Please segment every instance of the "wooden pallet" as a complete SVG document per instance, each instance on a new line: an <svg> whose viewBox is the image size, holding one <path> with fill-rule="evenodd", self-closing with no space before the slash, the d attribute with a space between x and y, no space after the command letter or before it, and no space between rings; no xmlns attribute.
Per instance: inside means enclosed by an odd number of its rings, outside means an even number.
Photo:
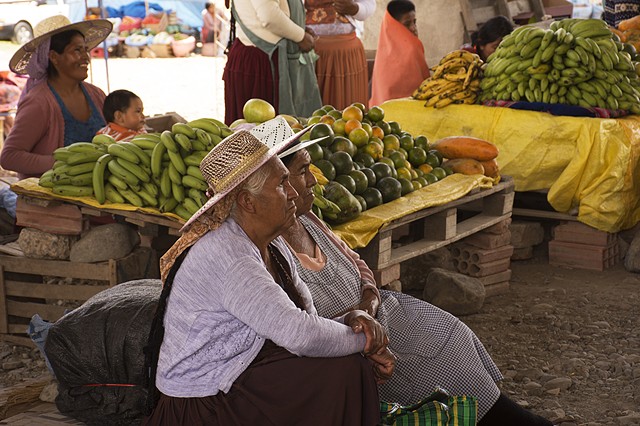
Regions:
<svg viewBox="0 0 640 426"><path fill-rule="evenodd" d="M506 176L502 182L489 189L473 191L467 195L442 206L425 209L400 218L382 227L374 239L365 247L357 250L372 270L380 287L400 278L400 263L448 245L507 219L511 216L514 196L514 181ZM408 226L409 232L405 232Z"/></svg>
<svg viewBox="0 0 640 426"><path fill-rule="evenodd" d="M153 250L146 248L139 248L124 258L95 263L86 263L52 260L46 260L0 255L0 338L28 345L31 339L25 337L27 325L32 316L37 313L45 320L55 321L65 313L65 307L49 302L60 300L85 301L97 293L122 282L147 277L147 269L152 262ZM101 281L100 285L68 285L46 284L43 276L49 276L97 281Z"/></svg>

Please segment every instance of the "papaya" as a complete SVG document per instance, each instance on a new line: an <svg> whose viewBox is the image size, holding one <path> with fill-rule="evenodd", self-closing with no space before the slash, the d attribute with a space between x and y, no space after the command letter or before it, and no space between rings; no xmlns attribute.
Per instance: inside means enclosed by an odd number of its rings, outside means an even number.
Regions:
<svg viewBox="0 0 640 426"><path fill-rule="evenodd" d="M478 161L474 159L468 158L458 158L445 161L442 166L444 168L450 168L455 173L459 173L467 175L484 174L485 170L482 164Z"/></svg>
<svg viewBox="0 0 640 426"><path fill-rule="evenodd" d="M339 183L331 180L324 188L324 197L335 203L340 207L340 211L334 215L327 214L323 214L323 218L333 223L340 224L353 219L361 213L362 207L359 201L343 186Z"/></svg>
<svg viewBox="0 0 640 426"><path fill-rule="evenodd" d="M618 25L618 29L622 31L626 31L632 29L636 29L640 28L640 15L637 15L633 17L632 18L621 21Z"/></svg>
<svg viewBox="0 0 640 426"><path fill-rule="evenodd" d="M496 159L491 159L493 160L484 161L480 162L481 164L484 168L484 174L489 177L494 178L498 177L500 175L499 171L499 167L498 163Z"/></svg>
<svg viewBox="0 0 640 426"><path fill-rule="evenodd" d="M440 139L433 144L432 148L441 153L444 158L451 159L458 159L467 158L479 161L487 161L496 158L499 153L498 148L493 144L485 140L473 137L465 136L451 136Z"/></svg>

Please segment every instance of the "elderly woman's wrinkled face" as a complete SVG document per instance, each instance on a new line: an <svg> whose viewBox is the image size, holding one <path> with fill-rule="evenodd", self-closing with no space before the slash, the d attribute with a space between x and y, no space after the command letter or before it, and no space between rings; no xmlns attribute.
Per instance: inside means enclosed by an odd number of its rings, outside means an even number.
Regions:
<svg viewBox="0 0 640 426"><path fill-rule="evenodd" d="M289 172L282 162L275 156L262 167L270 167L270 172L261 191L256 197L256 209L257 217L264 222L264 226L276 230L284 230L292 226L295 220L296 206L295 201L298 196L298 194L292 186L289 180Z"/></svg>
<svg viewBox="0 0 640 426"><path fill-rule="evenodd" d="M299 196L296 200L297 215L301 215L309 212L312 206L314 197L312 189L317 182L316 178L311 172L309 168L311 161L310 155L305 148L294 154L288 165L290 175L289 179L291 184Z"/></svg>
<svg viewBox="0 0 640 426"><path fill-rule="evenodd" d="M58 74L64 76L80 81L85 80L88 76L88 68L90 60L89 51L82 35L76 34L71 40L62 53L57 53L51 49L49 59L55 68Z"/></svg>

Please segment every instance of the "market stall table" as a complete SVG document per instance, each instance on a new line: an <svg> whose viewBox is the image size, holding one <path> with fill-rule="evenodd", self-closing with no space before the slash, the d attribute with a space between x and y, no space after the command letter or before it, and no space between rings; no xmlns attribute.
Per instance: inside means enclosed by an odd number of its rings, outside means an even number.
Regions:
<svg viewBox="0 0 640 426"><path fill-rule="evenodd" d="M424 134L432 141L448 136L461 135L478 137L496 144L500 150L498 160L502 173L513 177L516 191L548 190L547 200L556 211L566 213L574 208L578 209L578 220L594 228L608 232L617 232L631 227L640 221L640 192L637 187L640 180L640 116L630 116L618 119L607 119L552 116L546 113L473 105L451 105L441 109L425 108L423 100L399 99L384 103L385 119L399 122L405 130L415 135Z"/></svg>

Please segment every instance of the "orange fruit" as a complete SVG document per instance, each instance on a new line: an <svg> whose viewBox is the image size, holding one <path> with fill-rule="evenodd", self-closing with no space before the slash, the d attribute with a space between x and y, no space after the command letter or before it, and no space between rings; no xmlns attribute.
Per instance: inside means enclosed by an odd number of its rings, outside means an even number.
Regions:
<svg viewBox="0 0 640 426"><path fill-rule="evenodd" d="M409 151L409 155L408 159L414 167L418 167L423 164L427 162L428 156L424 149L418 147L414 147Z"/></svg>
<svg viewBox="0 0 640 426"><path fill-rule="evenodd" d="M335 110L330 110L332 111L328 111L327 114L328 115L332 117L337 120L337 119L341 119L342 115L343 114L339 111Z"/></svg>
<svg viewBox="0 0 640 426"><path fill-rule="evenodd" d="M341 119L336 119L333 124L332 127L333 130L336 135L346 135L345 128L346 123L343 119L339 118Z"/></svg>
<svg viewBox="0 0 640 426"><path fill-rule="evenodd" d="M372 127L370 124L363 122L362 124L362 128L366 131L369 137L373 136L372 135Z"/></svg>
<svg viewBox="0 0 640 426"><path fill-rule="evenodd" d="M321 116L311 116L307 122L307 124L308 126L316 124L320 122L320 120Z"/></svg>
<svg viewBox="0 0 640 426"><path fill-rule="evenodd" d="M419 165L418 168L420 170L425 174L430 173L433 169L434 168L430 165L426 163Z"/></svg>
<svg viewBox="0 0 640 426"><path fill-rule="evenodd" d="M357 102L353 103L352 102L351 106L354 106L360 109L363 113L366 112L366 107L363 103Z"/></svg>
<svg viewBox="0 0 640 426"><path fill-rule="evenodd" d="M400 144L399 140L396 135L389 134L384 137L383 140L384 145L385 149L390 150L397 150L400 148Z"/></svg>
<svg viewBox="0 0 640 426"><path fill-rule="evenodd" d="M367 113L367 118L373 122L377 122L383 120L384 118L384 111L381 107L377 106L373 106Z"/></svg>
<svg viewBox="0 0 640 426"><path fill-rule="evenodd" d="M356 128L351 131L348 135L349 140L355 144L359 148L364 146L368 144L369 140L369 135L364 128Z"/></svg>
<svg viewBox="0 0 640 426"><path fill-rule="evenodd" d="M335 118L329 115L325 115L320 118L320 122L323 123L329 124L331 126L335 122Z"/></svg>
<svg viewBox="0 0 640 426"><path fill-rule="evenodd" d="M412 178L410 171L410 170L404 167L400 167L395 171L397 171L398 179L403 178L409 180L413 179Z"/></svg>
<svg viewBox="0 0 640 426"><path fill-rule="evenodd" d="M384 149L384 145L383 141L379 138L375 137L371 137L369 141L380 145L382 149Z"/></svg>
<svg viewBox="0 0 640 426"><path fill-rule="evenodd" d="M383 153L383 149L381 145L377 143L373 142L368 143L364 148L363 146L363 152L369 155L375 160L377 160L381 158Z"/></svg>
<svg viewBox="0 0 640 426"><path fill-rule="evenodd" d="M362 110L356 106L352 105L343 110L342 114L342 118L348 121L353 119L358 121L361 122L363 118L364 115Z"/></svg>
<svg viewBox="0 0 640 426"><path fill-rule="evenodd" d="M371 135L372 137L376 137L380 139L383 139L384 137L384 131L378 126L373 126L372 129Z"/></svg>
<svg viewBox="0 0 640 426"><path fill-rule="evenodd" d="M320 117L326 114L326 113L327 112L322 109L316 109L312 114L312 116L316 116Z"/></svg>
<svg viewBox="0 0 640 426"><path fill-rule="evenodd" d="M348 119L345 124L345 134L350 134L354 129L358 128L362 128L362 124L359 120L353 119Z"/></svg>

